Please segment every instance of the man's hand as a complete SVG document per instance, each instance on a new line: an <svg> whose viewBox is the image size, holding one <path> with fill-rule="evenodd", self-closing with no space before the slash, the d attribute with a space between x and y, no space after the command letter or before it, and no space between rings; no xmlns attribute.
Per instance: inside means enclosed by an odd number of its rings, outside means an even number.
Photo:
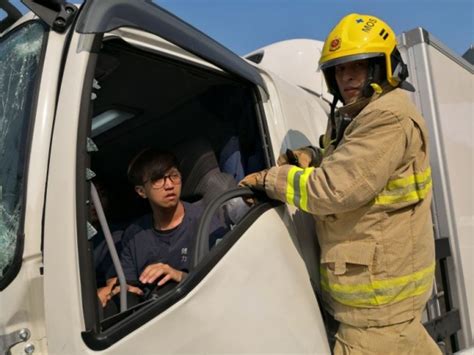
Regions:
<svg viewBox="0 0 474 355"><path fill-rule="evenodd" d="M112 298L113 294L113 288L117 281L117 277L111 277L113 278L109 278L106 282L106 286L102 287L97 290L97 294L101 302L103 308L104 307L105 307L109 300Z"/></svg>
<svg viewBox="0 0 474 355"><path fill-rule="evenodd" d="M239 182L239 186L242 187L248 187L252 189L264 191L265 180L268 170L262 170L262 171L250 174L245 177Z"/></svg>
<svg viewBox="0 0 474 355"><path fill-rule="evenodd" d="M102 307L105 307L110 300L112 296L112 290L110 287L106 286L102 287L97 290L97 294L100 300Z"/></svg>
<svg viewBox="0 0 474 355"><path fill-rule="evenodd" d="M127 285L127 291L138 295L141 296L145 295L144 294L144 292L139 288L135 286ZM110 294L110 297L112 297L120 293L120 286L115 286L117 287L114 287Z"/></svg>
<svg viewBox="0 0 474 355"><path fill-rule="evenodd" d="M311 166L316 167L320 165L322 159L322 155L319 149L312 147L308 146L293 150L288 149L285 153L280 155L277 161L278 166L290 164L295 165L301 168L306 168Z"/></svg>
<svg viewBox="0 0 474 355"><path fill-rule="evenodd" d="M181 282L185 274L184 272L177 270L166 264L160 263L155 264L151 264L147 266L140 276L139 280L144 284L150 283L154 283L159 277L163 276L161 280L158 283L158 287L163 285L170 280L173 280L177 282Z"/></svg>
<svg viewBox="0 0 474 355"><path fill-rule="evenodd" d="M113 277L106 281L106 286L98 289L97 293L103 307L105 307L110 300L116 295L120 293L120 286L116 286L117 282L117 277ZM127 285L127 291L141 296L145 293L139 288L134 286Z"/></svg>

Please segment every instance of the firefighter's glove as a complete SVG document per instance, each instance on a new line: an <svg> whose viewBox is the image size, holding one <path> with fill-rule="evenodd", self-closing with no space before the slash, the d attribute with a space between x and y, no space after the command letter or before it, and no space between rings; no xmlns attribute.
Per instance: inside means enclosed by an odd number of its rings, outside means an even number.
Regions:
<svg viewBox="0 0 474 355"><path fill-rule="evenodd" d="M301 168L316 167L320 165L322 160L322 154L319 148L308 146L293 150L287 149L285 153L280 155L277 161L278 166L289 164L297 166Z"/></svg>
<svg viewBox="0 0 474 355"><path fill-rule="evenodd" d="M267 169L261 171L250 174L246 176L239 182L239 186L242 187L247 187L254 190L265 191L265 179L268 171Z"/></svg>
<svg viewBox="0 0 474 355"><path fill-rule="evenodd" d="M263 170L258 172L250 174L243 178L239 183L239 187L247 187L253 190L265 191L265 180L268 170ZM243 198L244 202L249 206L254 206L257 202L257 198L248 196Z"/></svg>

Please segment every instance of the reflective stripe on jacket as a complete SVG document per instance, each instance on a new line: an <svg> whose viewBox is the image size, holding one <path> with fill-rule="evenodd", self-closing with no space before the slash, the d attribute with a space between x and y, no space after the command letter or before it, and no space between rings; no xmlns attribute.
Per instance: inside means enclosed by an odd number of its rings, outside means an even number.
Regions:
<svg viewBox="0 0 474 355"><path fill-rule="evenodd" d="M375 197L374 204L379 205L385 205L394 204L402 202L417 202L423 200L431 190L432 183L431 178L431 169L428 167L425 171L402 178L398 179L390 180L381 192ZM312 167L304 169L294 166L288 170L287 180L286 197L285 202L295 206L309 213L308 206L308 189L309 187L308 180L315 168Z"/></svg>
<svg viewBox="0 0 474 355"><path fill-rule="evenodd" d="M430 294L434 272L434 243L430 210L431 192L431 171L429 165L427 130L423 119L402 89L395 89L381 96L375 96L361 107L356 104L343 107L339 112L354 117L338 146L326 149L321 167L303 169L289 165L271 168L268 172L265 183L267 194L271 197L286 202L314 215L321 252L321 286L337 320L356 326L387 325L411 319L421 312Z"/></svg>

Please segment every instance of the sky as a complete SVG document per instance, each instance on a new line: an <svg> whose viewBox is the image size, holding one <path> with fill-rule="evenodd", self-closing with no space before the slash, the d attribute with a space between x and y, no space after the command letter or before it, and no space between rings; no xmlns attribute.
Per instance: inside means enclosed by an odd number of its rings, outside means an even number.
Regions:
<svg viewBox="0 0 474 355"><path fill-rule="evenodd" d="M355 12L377 16L387 22L397 34L418 27L423 27L457 53L462 55L474 41L474 0L157 0L156 3L203 31L238 54L243 55L261 47L282 40L297 38L309 38L323 41L329 32L339 20L348 13Z"/></svg>
<svg viewBox="0 0 474 355"><path fill-rule="evenodd" d="M474 42L474 0L153 0L158 4L207 34L239 55L243 55L269 44L288 39L307 38L323 40L335 24L345 15L352 12L374 15L386 21L397 34L418 27L424 28L459 55L463 54ZM18 4L20 0L13 0L13 4Z"/></svg>

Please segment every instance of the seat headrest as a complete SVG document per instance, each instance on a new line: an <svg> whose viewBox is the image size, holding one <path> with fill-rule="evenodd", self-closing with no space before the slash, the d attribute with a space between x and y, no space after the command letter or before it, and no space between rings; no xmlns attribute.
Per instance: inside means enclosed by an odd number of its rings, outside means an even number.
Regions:
<svg viewBox="0 0 474 355"><path fill-rule="evenodd" d="M181 195L182 199L187 199L195 197L199 194L202 198L203 191L198 191L202 181L209 172L214 171L218 173L220 172L217 160L214 152L209 142L203 138L197 138L190 141L183 142L176 147L175 152L177 158L179 162L179 169L183 178L183 183Z"/></svg>

